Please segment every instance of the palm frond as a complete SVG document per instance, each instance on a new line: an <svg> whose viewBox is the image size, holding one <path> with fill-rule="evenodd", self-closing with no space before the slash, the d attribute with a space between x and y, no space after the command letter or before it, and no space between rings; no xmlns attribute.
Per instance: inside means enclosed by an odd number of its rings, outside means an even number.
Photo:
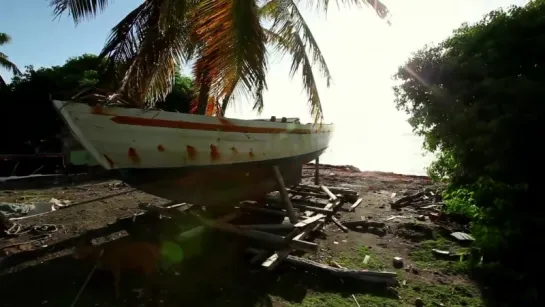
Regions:
<svg viewBox="0 0 545 307"><path fill-rule="evenodd" d="M343 6L349 8L356 8L366 6L371 6L375 11L379 17L384 19L390 15L389 9L382 1L378 0L336 0L335 3L338 7ZM317 9L327 12L331 3L331 0L297 0L297 3L304 2L309 6L313 6Z"/></svg>
<svg viewBox="0 0 545 307"><path fill-rule="evenodd" d="M107 43L101 53L101 57L107 57L111 64L110 69L120 69L123 76L122 85L120 90L133 100L142 105L152 105L154 101L165 97L171 90L174 79L175 73L181 62L189 57L194 48L189 36L190 28L186 17L188 4L195 2L189 0L179 1L146 1L130 13L113 28ZM167 23L161 20L161 18L167 19Z"/></svg>
<svg viewBox="0 0 545 307"><path fill-rule="evenodd" d="M95 17L98 13L104 11L104 10L112 0L49 0L50 4L53 8L55 17L60 17L64 12L68 11L69 16L71 16L76 24L87 18L87 19Z"/></svg>
<svg viewBox="0 0 545 307"><path fill-rule="evenodd" d="M292 78L301 66L303 81L303 85L307 93L310 112L313 116L314 121L318 123L323 120L323 111L316 82L312 68L312 64L310 59L307 54L304 42L301 38L298 33L294 31L290 32L284 32L280 34L267 30L266 32L268 40L279 51L283 54L290 54L292 57L292 63L290 71L290 75ZM289 27L284 28L288 29Z"/></svg>
<svg viewBox="0 0 545 307"><path fill-rule="evenodd" d="M0 45L2 45L7 44L11 42L11 38L8 34L0 32Z"/></svg>
<svg viewBox="0 0 545 307"><path fill-rule="evenodd" d="M321 72L326 79L327 86L330 86L332 77L324 57L312 32L296 4L293 0L273 0L263 7L261 12L264 17L272 19L273 23L271 30L276 33L283 33L288 34L293 32L297 33L301 33L304 45L308 50L313 63L313 64L317 64Z"/></svg>
<svg viewBox="0 0 545 307"><path fill-rule="evenodd" d="M262 99L261 91L266 90L266 51L265 42L266 38L260 23L257 4L255 0L210 0L201 2L195 14L195 32L202 44L194 69L197 86L209 91L209 95L217 98L228 97L235 91L251 94L257 99Z"/></svg>
<svg viewBox="0 0 545 307"><path fill-rule="evenodd" d="M1 52L0 53L0 67L5 68L3 69L10 70L13 74L14 75L19 75L22 73L21 72L17 67L15 64L8 60L8 59L7 55Z"/></svg>

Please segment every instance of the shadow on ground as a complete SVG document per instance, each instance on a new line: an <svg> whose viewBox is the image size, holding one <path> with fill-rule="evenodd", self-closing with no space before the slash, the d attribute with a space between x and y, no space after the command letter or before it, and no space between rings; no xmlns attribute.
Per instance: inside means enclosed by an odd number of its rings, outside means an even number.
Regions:
<svg viewBox="0 0 545 307"><path fill-rule="evenodd" d="M318 275L286 266L281 266L271 273L258 267L249 265L248 256L244 251L247 243L225 235L209 232L181 246L184 259L163 269L153 299L146 301L137 298L138 294L135 290L142 288L144 281L138 274L130 273L121 274L121 297L116 300L112 276L107 272L96 270L75 306L269 306L273 306L272 296L293 303L301 302L308 291L321 292L333 292L348 296L355 293L371 293L378 296L396 297L394 293L382 287L370 288L368 284L345 281L327 275ZM90 270L89 264L76 261L68 255L0 276L2 306L70 306Z"/></svg>

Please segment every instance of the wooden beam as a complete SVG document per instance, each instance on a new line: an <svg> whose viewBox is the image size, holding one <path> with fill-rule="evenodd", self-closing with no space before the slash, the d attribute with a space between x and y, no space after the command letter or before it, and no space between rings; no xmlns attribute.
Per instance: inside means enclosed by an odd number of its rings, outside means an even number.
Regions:
<svg viewBox="0 0 545 307"><path fill-rule="evenodd" d="M315 166L314 183L315 185L319 185L319 168L320 166L319 161L319 157L315 159Z"/></svg>
<svg viewBox="0 0 545 307"><path fill-rule="evenodd" d="M326 187L322 185L320 187L329 197L331 201L336 201L337 199L337 197Z"/></svg>
<svg viewBox="0 0 545 307"><path fill-rule="evenodd" d="M274 165L273 168L275 175L277 183L278 183L280 192L283 199L286 210L291 223L293 224L297 224L298 220L296 215L295 214L294 210L284 183L282 176L278 167L278 166Z"/></svg>
<svg viewBox="0 0 545 307"><path fill-rule="evenodd" d="M351 206L348 211L350 211L348 212L352 211L361 204L362 200L362 198L360 198L352 205Z"/></svg>

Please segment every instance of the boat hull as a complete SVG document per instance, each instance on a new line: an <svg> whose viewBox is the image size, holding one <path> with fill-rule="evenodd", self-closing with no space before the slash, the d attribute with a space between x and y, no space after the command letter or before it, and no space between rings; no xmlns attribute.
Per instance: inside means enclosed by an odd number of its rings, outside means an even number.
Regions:
<svg viewBox="0 0 545 307"><path fill-rule="evenodd" d="M324 150L315 152L299 156L282 159L226 165L201 167L187 167L172 169L126 169L120 170L122 180L134 188L150 194L170 200L206 206L230 206L244 200L259 199L269 193L279 189L273 169L275 165L279 167L284 182L287 186L300 184L302 165L317 158Z"/></svg>
<svg viewBox="0 0 545 307"><path fill-rule="evenodd" d="M166 199L206 206L232 205L239 201L258 198L278 189L273 170L274 165L278 165L287 185L297 184L300 180L302 165L317 158L327 149L333 129L333 125L316 125L274 121L229 119L189 114L115 107L93 107L81 103L54 101L54 105L59 111L74 136L89 153L106 169L119 171L123 181L140 190Z"/></svg>

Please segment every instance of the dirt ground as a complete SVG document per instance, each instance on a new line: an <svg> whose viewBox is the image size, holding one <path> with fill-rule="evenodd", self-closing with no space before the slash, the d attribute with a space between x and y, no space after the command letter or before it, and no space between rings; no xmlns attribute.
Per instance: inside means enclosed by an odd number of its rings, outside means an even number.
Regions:
<svg viewBox="0 0 545 307"><path fill-rule="evenodd" d="M347 268L392 271L397 272L399 285L392 287L339 279L284 264L270 272L248 265L248 256L242 252L247 243L229 235L208 231L194 239L179 245L180 255L178 261L162 271L159 284L151 302L138 297L138 290L142 288L141 276L122 275L122 296L116 299L111 278L107 272L96 271L75 306L485 306L478 286L469 278L467 262L460 258L438 258L433 249L462 252L466 247L450 236L451 231L464 231L463 227L440 218L434 221L413 206L393 210L390 204L393 200L427 189L434 191L440 188L424 177L372 172L360 172L350 167L323 166L321 172L321 183L327 186L340 186L358 191L363 200L354 212L340 211L339 219L343 221L360 220L383 222L385 226L378 229L353 229L346 234L333 224L328 225L316 240L319 244L319 253L305 257L327 264L338 264ZM61 250L47 250L56 244L105 227L123 217L130 217L139 212L138 203L162 204L168 201L134 190L114 179L66 186L27 190L23 189L0 191L0 202L32 202L54 198L68 200L77 205L43 215L17 221L24 226L50 224L56 225L58 230L42 241L4 248L9 245L31 239L35 233L0 239L0 248L3 254L10 254L0 259L0 300L3 306L70 306L90 271L89 263L73 260L71 245ZM38 249L44 251L38 256L12 262L13 255ZM159 233L174 233L184 227L179 225L171 225L166 228L154 229ZM313 176L312 167L304 167L304 181L310 183ZM393 257L402 257L403 268L393 268ZM114 239L126 233L121 232L110 235L107 239Z"/></svg>

